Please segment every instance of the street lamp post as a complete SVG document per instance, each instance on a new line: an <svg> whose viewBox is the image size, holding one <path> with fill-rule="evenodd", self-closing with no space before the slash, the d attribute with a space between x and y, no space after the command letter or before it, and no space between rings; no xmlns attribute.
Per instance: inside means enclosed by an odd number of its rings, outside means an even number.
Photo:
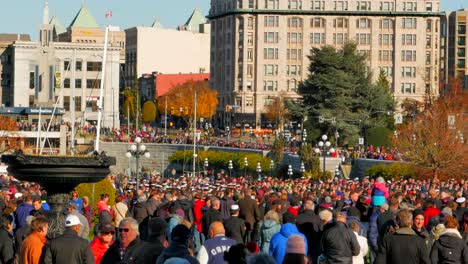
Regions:
<svg viewBox="0 0 468 264"><path fill-rule="evenodd" d="M233 177L232 176L233 163L232 160L229 160L228 168L229 170L229 177Z"/></svg>
<svg viewBox="0 0 468 264"><path fill-rule="evenodd" d="M207 172L209 164L208 158L205 158L204 163L205 172L204 170L205 177L207 174Z"/></svg>
<svg viewBox="0 0 468 264"><path fill-rule="evenodd" d="M140 137L136 137L134 142L136 144L132 144L126 154L127 158L135 157L136 165L136 188L138 191L139 187L139 160L141 156L148 158L150 157L150 153L146 150L146 146L143 144L141 144L142 139Z"/></svg>
<svg viewBox="0 0 468 264"><path fill-rule="evenodd" d="M228 125L226 128L226 133L227 143L229 143L230 135L230 128Z"/></svg>
<svg viewBox="0 0 468 264"><path fill-rule="evenodd" d="M261 171L262 173L261 164L259 161L257 164L257 168L256 168L258 175L258 180L261 180Z"/></svg>
<svg viewBox="0 0 468 264"><path fill-rule="evenodd" d="M302 177L304 177L305 169L305 167L304 162L301 162L300 171L302 175Z"/></svg>
<svg viewBox="0 0 468 264"><path fill-rule="evenodd" d="M272 172L275 166L274 162L272 159L270 162L270 177L274 176L273 175Z"/></svg>
<svg viewBox="0 0 468 264"><path fill-rule="evenodd" d="M318 153L322 152L323 158L323 179L327 178L326 177L326 155L327 151L334 154L335 150L333 147L329 147L331 146L331 144L328 140L327 142L328 136L326 135L322 135L321 139L323 140L318 143L318 147L316 148L315 149L315 153L320 154Z"/></svg>
<svg viewBox="0 0 468 264"><path fill-rule="evenodd" d="M293 174L293 172L292 165L288 165L287 176L288 174L289 179L291 179Z"/></svg>
<svg viewBox="0 0 468 264"><path fill-rule="evenodd" d="M303 145L307 145L307 131L304 127L302 135L302 143Z"/></svg>
<svg viewBox="0 0 468 264"><path fill-rule="evenodd" d="M246 174L248 165L248 160L246 156L244 159L244 168L245 172L244 173L244 177L247 177L247 172Z"/></svg>

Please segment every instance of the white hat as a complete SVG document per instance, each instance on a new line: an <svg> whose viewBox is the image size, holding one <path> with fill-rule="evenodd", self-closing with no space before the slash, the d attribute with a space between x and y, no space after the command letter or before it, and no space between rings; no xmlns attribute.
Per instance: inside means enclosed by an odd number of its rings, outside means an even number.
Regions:
<svg viewBox="0 0 468 264"><path fill-rule="evenodd" d="M239 206L240 205L234 204L232 206L231 204L230 210L233 211L238 211L240 209Z"/></svg>
<svg viewBox="0 0 468 264"><path fill-rule="evenodd" d="M465 197L461 197L457 199L456 198L456 202L460 204L465 202L466 200L466 198Z"/></svg>
<svg viewBox="0 0 468 264"><path fill-rule="evenodd" d="M78 217L78 216L70 214L68 215L67 216L65 220L65 226L68 227L79 225L80 225L80 221Z"/></svg>

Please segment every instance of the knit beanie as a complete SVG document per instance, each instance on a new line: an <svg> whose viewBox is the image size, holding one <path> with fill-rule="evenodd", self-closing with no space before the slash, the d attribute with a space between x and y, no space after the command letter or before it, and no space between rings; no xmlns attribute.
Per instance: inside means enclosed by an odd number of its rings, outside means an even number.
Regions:
<svg viewBox="0 0 468 264"><path fill-rule="evenodd" d="M416 217L416 216L421 215L424 217L424 211L420 208L416 209L413 211L413 219L417 218Z"/></svg>
<svg viewBox="0 0 468 264"><path fill-rule="evenodd" d="M304 238L302 236L296 235L292 235L288 238L286 248L286 253L299 254L306 254L306 250Z"/></svg>

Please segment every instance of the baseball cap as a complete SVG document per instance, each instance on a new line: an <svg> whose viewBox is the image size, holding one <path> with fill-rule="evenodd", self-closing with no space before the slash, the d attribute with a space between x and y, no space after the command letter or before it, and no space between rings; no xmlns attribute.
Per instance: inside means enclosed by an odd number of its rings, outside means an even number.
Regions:
<svg viewBox="0 0 468 264"><path fill-rule="evenodd" d="M465 197L461 197L457 199L456 198L456 202L462 204L460 203L464 203L466 200L466 198Z"/></svg>
<svg viewBox="0 0 468 264"><path fill-rule="evenodd" d="M234 204L230 206L230 211L233 212L239 211L240 207L239 209L239 205L235 204Z"/></svg>
<svg viewBox="0 0 468 264"><path fill-rule="evenodd" d="M80 221L78 217L78 216L70 214L66 216L65 222L65 226L68 227L79 225L80 225Z"/></svg>

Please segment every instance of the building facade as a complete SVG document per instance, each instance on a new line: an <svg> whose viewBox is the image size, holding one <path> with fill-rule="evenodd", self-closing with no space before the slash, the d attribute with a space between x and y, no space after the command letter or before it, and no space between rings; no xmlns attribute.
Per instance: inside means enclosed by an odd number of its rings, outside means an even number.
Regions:
<svg viewBox="0 0 468 264"><path fill-rule="evenodd" d="M135 80L145 74L150 74L156 72L164 74L195 73L207 73L210 68L210 31L209 24L206 24L206 20L201 14L199 10L195 10L186 23L177 29L166 29L162 28L159 22L155 22L152 27L137 27L126 29L126 67L125 72L126 86L133 86Z"/></svg>
<svg viewBox="0 0 468 264"><path fill-rule="evenodd" d="M108 46L106 67L106 71L102 74L102 68L104 48L104 30L100 29L86 6L82 7L66 31L60 34L57 26L57 20L48 21L48 5L46 0L39 41L15 41L12 45L13 81L12 106L21 107L36 106L51 107L56 105L66 110L62 120L66 122L75 121L83 125L87 122L93 123L97 120L98 112L98 103L100 96L100 85L104 76L103 117L102 126L109 128L119 127L119 86L122 44L114 43ZM125 41L121 32L115 32L121 35L120 41ZM73 36L73 32L82 32L77 36Z"/></svg>
<svg viewBox="0 0 468 264"><path fill-rule="evenodd" d="M280 93L289 99L298 99L298 84L308 76L309 56L311 48L326 45L332 45L339 48L349 40L357 43L359 52L368 55L368 67L376 79L381 69L385 72L391 84L391 89L396 99L400 103L407 99L423 102L428 96L438 96L439 85L440 29L440 0L365 0L244 0L212 0L209 17L211 22L211 85L219 90L219 118L223 124L229 124L233 115L224 113L227 105L235 105L236 123L240 122L255 123L258 128L262 123L262 113Z"/></svg>
<svg viewBox="0 0 468 264"><path fill-rule="evenodd" d="M445 41L444 45L445 49L444 55L443 65L441 65L442 75L446 76L445 81L448 82L449 77L456 78L461 80L465 89L468 89L468 63L467 65L468 57L467 27L468 19L468 9L464 9L448 13L443 19L442 24L444 29L442 33L442 37Z"/></svg>

